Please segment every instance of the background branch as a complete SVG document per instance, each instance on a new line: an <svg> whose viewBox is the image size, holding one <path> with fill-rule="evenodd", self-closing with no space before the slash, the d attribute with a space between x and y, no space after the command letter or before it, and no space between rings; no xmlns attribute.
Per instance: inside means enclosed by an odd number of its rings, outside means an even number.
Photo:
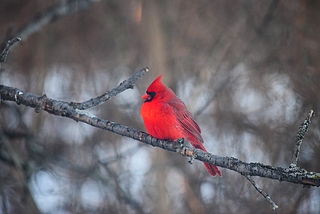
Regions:
<svg viewBox="0 0 320 214"><path fill-rule="evenodd" d="M12 36L12 38L16 38L17 37L21 39L19 40L26 41L29 36L36 32L40 31L44 26L53 22L61 18L75 13L86 9L94 3L100 0L65 0L67 1L62 1L59 3L49 8L41 13L36 15L33 19L21 28L15 32Z"/></svg>
<svg viewBox="0 0 320 214"><path fill-rule="evenodd" d="M28 182L32 172L34 171L34 168L31 172L30 166L31 164L24 161L22 159L15 151L6 136L3 132L1 125L0 127L0 159L9 164L14 166L15 171L16 170L18 175L17 178L21 184L25 195L23 195L24 198L23 203L24 201L24 206L28 208L32 213L37 214L41 214L41 213L35 202L33 197L32 196L32 192L29 187Z"/></svg>

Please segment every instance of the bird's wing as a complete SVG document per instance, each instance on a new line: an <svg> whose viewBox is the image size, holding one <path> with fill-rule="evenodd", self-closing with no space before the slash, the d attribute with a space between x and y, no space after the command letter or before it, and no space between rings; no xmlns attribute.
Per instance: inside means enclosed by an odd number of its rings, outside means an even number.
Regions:
<svg viewBox="0 0 320 214"><path fill-rule="evenodd" d="M171 102L169 102L169 105L172 106L177 117L177 119L183 128L184 128L189 132L192 134L202 143L204 142L202 137L201 136L201 130L199 126L195 120L193 116L187 109L184 103L179 99L180 100L175 100Z"/></svg>

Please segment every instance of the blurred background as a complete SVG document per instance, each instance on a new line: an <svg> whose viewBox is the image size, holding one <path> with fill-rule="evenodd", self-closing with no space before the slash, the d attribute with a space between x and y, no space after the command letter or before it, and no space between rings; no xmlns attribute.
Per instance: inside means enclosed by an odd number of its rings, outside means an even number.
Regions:
<svg viewBox="0 0 320 214"><path fill-rule="evenodd" d="M320 89L320 0L242 0L234 1L214 0L165 0L161 1L149 0L108 0L93 3L85 10L62 17L56 17L55 21L42 27L16 45L0 68L0 84L18 88L27 92L69 102L81 102L97 96L111 89L146 66L150 67L150 72L137 81L134 89L125 91L103 105L88 110L95 116L146 131L139 111L143 102L141 98L150 83L161 74L165 83L183 100L200 125L207 150L219 156L232 156L247 162L260 162L268 165L286 167L290 166L297 130L311 109L317 112L302 145L298 165L308 171L320 171L319 117ZM200 161L190 165L187 158L158 148L154 148L121 136L64 118L51 115L45 112L35 113L34 109L2 100L0 108L0 213L155 213L272 213L272 207L253 187L246 178L230 170L221 169L223 177L211 177ZM320 188L305 188L301 185L254 177L262 189L267 192L279 207L274 213L320 213ZM0 40L2 45L22 27L47 9L59 3L66 4L71 1L13 0L0 0Z"/></svg>

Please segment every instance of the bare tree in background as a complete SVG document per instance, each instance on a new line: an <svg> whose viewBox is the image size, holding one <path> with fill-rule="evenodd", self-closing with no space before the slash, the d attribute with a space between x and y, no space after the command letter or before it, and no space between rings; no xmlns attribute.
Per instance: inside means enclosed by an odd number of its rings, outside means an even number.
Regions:
<svg viewBox="0 0 320 214"><path fill-rule="evenodd" d="M32 34L11 52L0 71L0 84L11 86L38 95L46 94L53 99L80 102L102 94L147 65L154 71L137 82L134 90L126 91L104 104L90 110L94 115L141 130L145 129L139 113L142 102L140 98L151 81L161 73L165 81L189 107L201 127L208 151L221 156L232 156L247 162L259 162L270 165L286 167L291 163L292 153L296 133L302 119L310 109L319 112L319 44L320 18L318 1L237 1L232 3L224 1L104 1L89 4L85 11L80 5L89 1L27 1L5 0L0 3L1 39L4 44L28 23L60 4L74 4L65 16L52 20ZM1 213L218 213L270 213L270 205L252 188L247 180L231 171L222 169L223 178L211 178L200 163L188 164L186 158L141 144L132 140L59 117L54 117L41 111L36 115L32 109L1 101L0 112L1 151L14 158L14 163L7 162L2 156L0 164ZM303 188L299 185L260 178L258 182L280 207L276 213L320 213L320 190L316 188ZM320 149L318 120L316 115L302 145L298 166L309 171L320 171Z"/></svg>

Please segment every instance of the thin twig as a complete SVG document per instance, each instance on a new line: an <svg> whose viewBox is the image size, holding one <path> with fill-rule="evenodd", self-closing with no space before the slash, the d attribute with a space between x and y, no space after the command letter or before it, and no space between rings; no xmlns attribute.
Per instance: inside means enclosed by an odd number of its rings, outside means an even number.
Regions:
<svg viewBox="0 0 320 214"><path fill-rule="evenodd" d="M101 173L97 173L97 175L100 181L101 181L112 191L122 200L127 204L133 208L137 213L146 214L148 213L143 209L143 208L139 202L131 196L131 194L126 191L119 185L118 178L119 176L112 170L104 164L100 162L99 161L99 165L104 167L104 168L108 173L111 178L113 178L114 182L110 182L111 179L101 175Z"/></svg>
<svg viewBox="0 0 320 214"><path fill-rule="evenodd" d="M5 62L10 49L11 49L12 46L16 43L22 40L20 39L22 38L17 37L15 38L14 38L10 40L8 40L6 45L3 51L1 52L0 57L0 63Z"/></svg>
<svg viewBox="0 0 320 214"><path fill-rule="evenodd" d="M135 83L137 80L138 79L149 71L149 69L150 68L146 67L136 74L128 79L124 81L118 86L110 91L103 94L95 98L93 98L87 101L79 103L71 102L70 105L74 107L76 109L83 110L91 108L102 104L113 97L122 92L128 89L133 89L133 87Z"/></svg>
<svg viewBox="0 0 320 214"><path fill-rule="evenodd" d="M273 208L273 210L277 209L278 207L273 201L269 195L261 189L259 185L252 179L250 175L247 175L246 177L251 183L259 193L263 195L263 198L264 196L267 200L268 201L272 204Z"/></svg>
<svg viewBox="0 0 320 214"><path fill-rule="evenodd" d="M93 165L89 167L85 167L81 165L71 164L68 160L62 159L64 158L51 157L54 161L58 161L57 162L61 167L69 169L75 172L79 173L84 177L90 176L91 177L102 182L111 190L116 194L117 194L118 198L122 200L129 205L135 210L138 212L136 213L146 214L146 213L140 203L135 199L127 192L123 189L116 183L117 181L117 177L116 173L109 168L108 165L111 162L105 163L107 162L101 162L97 156L97 162ZM115 183L113 182L109 182L112 180L104 175L101 175L99 168L103 167L108 173L115 181ZM125 154L121 154L120 156L125 156Z"/></svg>
<svg viewBox="0 0 320 214"><path fill-rule="evenodd" d="M28 182L30 178L31 174L29 173L28 168L24 167L25 166L26 166L20 158L16 151L12 148L11 142L9 140L3 132L2 128L0 126L0 151L1 149L0 155L0 159L6 161L11 164L14 165L17 170L20 177L21 178L18 178L20 183L23 184L23 188L29 199L30 197L30 208L32 209L32 213L38 214L42 214L41 213L34 200L32 196L31 195L31 191Z"/></svg>
<svg viewBox="0 0 320 214"><path fill-rule="evenodd" d="M310 111L304 121L300 126L297 134L295 139L296 141L295 146L293 150L292 164L291 162L290 167L291 168L296 168L297 166L298 159L299 157L300 149L303 139L304 138L306 133L308 130L309 126L311 123L311 119L315 114L313 110L310 110Z"/></svg>

